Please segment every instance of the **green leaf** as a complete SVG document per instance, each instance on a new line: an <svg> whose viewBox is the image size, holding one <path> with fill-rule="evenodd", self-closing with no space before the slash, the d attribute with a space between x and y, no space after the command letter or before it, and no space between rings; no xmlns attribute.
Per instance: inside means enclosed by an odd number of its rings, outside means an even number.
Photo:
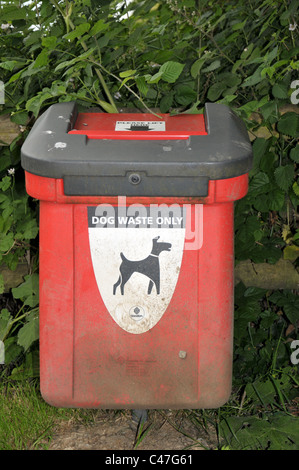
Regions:
<svg viewBox="0 0 299 470"><path fill-rule="evenodd" d="M299 299L294 295L290 295L284 303L283 308L288 319L294 326L298 320L299 303Z"/></svg>
<svg viewBox="0 0 299 470"><path fill-rule="evenodd" d="M196 100L197 96L197 94L190 86L181 84L183 85L181 85L177 86L175 90L175 101L181 105L186 106Z"/></svg>
<svg viewBox="0 0 299 470"><path fill-rule="evenodd" d="M254 383L249 383L245 389L247 398L256 402L257 401L264 406L275 403L276 391L271 380L269 379L266 380L258 379L253 382Z"/></svg>
<svg viewBox="0 0 299 470"><path fill-rule="evenodd" d="M264 234L262 230L257 230L253 232L253 234L255 241L260 241L263 237Z"/></svg>
<svg viewBox="0 0 299 470"><path fill-rule="evenodd" d="M296 137L298 136L299 126L299 115L298 115L294 112L287 112L282 116L277 125L277 128L279 132L288 136L292 137Z"/></svg>
<svg viewBox="0 0 299 470"><path fill-rule="evenodd" d="M286 191L290 188L293 182L294 176L294 169L293 165L289 164L290 165L282 166L279 167L275 170L274 174L277 185L282 189Z"/></svg>
<svg viewBox="0 0 299 470"><path fill-rule="evenodd" d="M281 210L284 205L285 201L285 192L282 190L277 188L272 191L264 194L264 191L259 191L259 193L255 193L256 197L253 202L255 209L261 212L267 212L270 210L277 211Z"/></svg>
<svg viewBox="0 0 299 470"><path fill-rule="evenodd" d="M84 34L89 31L90 27L90 24L88 23L80 23L75 29L69 33L65 35L65 38L71 41L82 36Z"/></svg>
<svg viewBox="0 0 299 470"><path fill-rule="evenodd" d="M11 178L9 176L5 176L5 178L4 176L0 182L0 188L4 193L11 185Z"/></svg>
<svg viewBox="0 0 299 470"><path fill-rule="evenodd" d="M226 88L226 85L222 82L217 82L214 84L209 88L207 96L209 100L214 101L216 101L221 95Z"/></svg>
<svg viewBox="0 0 299 470"><path fill-rule="evenodd" d="M39 300L39 278L38 274L34 274L30 275L24 276L25 282L16 288L12 288L12 293L15 299L21 299L24 303L24 304L34 308L38 304Z"/></svg>
<svg viewBox="0 0 299 470"><path fill-rule="evenodd" d="M35 116L37 117L39 113L41 107L44 102L52 98L52 94L48 91L44 90L46 91L41 92L36 96L27 101L26 106L27 111L32 111Z"/></svg>
<svg viewBox="0 0 299 470"><path fill-rule="evenodd" d="M242 80L240 76L234 73L228 72L223 72L218 75L218 79L230 89L231 88L236 86L240 84Z"/></svg>
<svg viewBox="0 0 299 470"><path fill-rule="evenodd" d="M16 233L15 237L20 240L23 239L28 240L35 239L37 235L39 230L38 225L35 218L30 218L30 219L23 223L22 224L22 232L18 233Z"/></svg>
<svg viewBox="0 0 299 470"><path fill-rule="evenodd" d="M160 109L162 113L167 113L172 105L173 101L173 93L169 93L162 98L160 102Z"/></svg>
<svg viewBox="0 0 299 470"><path fill-rule="evenodd" d="M264 290L266 289L255 287L250 287L245 290L244 295L245 298L249 298L258 300L262 298L266 291Z"/></svg>
<svg viewBox="0 0 299 470"><path fill-rule="evenodd" d="M136 70L134 70L130 69L120 73L119 75L121 78L125 78L134 76L134 75L136 72Z"/></svg>
<svg viewBox="0 0 299 470"><path fill-rule="evenodd" d="M298 195L299 197L299 186L297 182L295 181L293 185L292 184L292 188L293 190L297 197Z"/></svg>
<svg viewBox="0 0 299 470"><path fill-rule="evenodd" d="M14 238L13 233L10 232L6 234L0 233L0 252L7 252L10 250L14 243Z"/></svg>
<svg viewBox="0 0 299 470"><path fill-rule="evenodd" d="M28 113L24 111L19 111L21 112L17 112L11 115L11 121L17 124L21 125L25 125L28 121L29 117L28 118Z"/></svg>
<svg viewBox="0 0 299 470"><path fill-rule="evenodd" d="M258 197L255 199L253 204L255 209L260 212L269 212L269 200L266 194L260 194L259 197Z"/></svg>
<svg viewBox="0 0 299 470"><path fill-rule="evenodd" d="M283 251L283 258L289 260L293 262L299 257L299 247L295 245L289 245L291 246L286 246Z"/></svg>
<svg viewBox="0 0 299 470"><path fill-rule="evenodd" d="M273 175L276 162L277 158L278 158L276 154L271 152L266 152L262 157L259 164L260 170L266 172L270 179L273 179ZM270 139L268 139L267 142L271 143Z"/></svg>
<svg viewBox="0 0 299 470"><path fill-rule="evenodd" d="M277 102L274 100L272 100L268 103L267 103L260 108L260 112L261 112L264 119L267 120L270 118L272 118L276 119L277 113Z"/></svg>
<svg viewBox="0 0 299 470"><path fill-rule="evenodd" d="M1 13L1 22L7 21L20 20L31 18L35 18L35 13L28 8L23 6L24 7L9 5L8 5L3 8L2 6Z"/></svg>
<svg viewBox="0 0 299 470"><path fill-rule="evenodd" d="M26 353L25 357L25 361L19 367L15 367L12 371L11 376L14 381L19 380L24 382L24 380L29 379L36 377L39 377L40 366L39 365L39 351L35 349Z"/></svg>
<svg viewBox="0 0 299 470"><path fill-rule="evenodd" d="M0 317L0 339L1 341L4 340L7 334L10 329L11 324L13 320L13 319L8 309L5 308L1 310Z"/></svg>
<svg viewBox="0 0 299 470"><path fill-rule="evenodd" d="M221 422L221 431L227 445L233 450L296 450L299 437L299 432L298 421L295 417L282 413L277 413L267 418L260 418L253 416L244 417L238 416L229 417Z"/></svg>
<svg viewBox="0 0 299 470"><path fill-rule="evenodd" d="M21 76L23 72L23 70L21 70L11 76L8 82L8 84L12 83L19 79Z"/></svg>
<svg viewBox="0 0 299 470"><path fill-rule="evenodd" d="M265 79L268 74L268 76L271 80L275 72L275 67L273 66L266 66L268 67L264 67L261 71L261 77Z"/></svg>
<svg viewBox="0 0 299 470"><path fill-rule="evenodd" d="M256 69L256 70L252 75L246 78L241 86L244 87L253 86L261 82L263 78L261 75L262 66L261 66Z"/></svg>
<svg viewBox="0 0 299 470"><path fill-rule="evenodd" d="M42 67L46 65L47 65L49 58L49 52L47 49L43 49L40 53L35 60L34 64L34 68Z"/></svg>
<svg viewBox="0 0 299 470"><path fill-rule="evenodd" d="M196 78L200 71L203 65L206 60L206 57L201 57L203 58L198 59L192 64L190 72L192 77L192 78Z"/></svg>
<svg viewBox="0 0 299 470"><path fill-rule="evenodd" d="M232 26L232 30L235 31L242 29L243 29L247 21L247 20L246 18L243 22L239 22L235 24Z"/></svg>
<svg viewBox="0 0 299 470"><path fill-rule="evenodd" d="M104 22L104 20L100 19L101 20L97 21L90 31L89 33L92 37L93 36L101 32L106 30L109 26L109 25Z"/></svg>
<svg viewBox="0 0 299 470"><path fill-rule="evenodd" d="M19 329L18 336L18 345L19 345L23 347L26 352L33 343L35 341L40 338L39 337L39 319L37 313L33 312L29 317L27 321L23 327Z"/></svg>
<svg viewBox="0 0 299 470"><path fill-rule="evenodd" d="M265 59L268 64L270 64L273 60L277 58L278 46L275 46L272 50L272 51L267 52Z"/></svg>
<svg viewBox="0 0 299 470"><path fill-rule="evenodd" d="M3 294L4 290L4 279L2 274L0 272L0 294Z"/></svg>
<svg viewBox="0 0 299 470"><path fill-rule="evenodd" d="M161 71L161 78L165 81L169 83L174 83L178 78L182 72L184 68L184 64L177 62L171 61L169 61L165 63L160 67L159 74Z"/></svg>
<svg viewBox="0 0 299 470"><path fill-rule="evenodd" d="M282 293L278 291L272 294L269 298L270 301L283 308L284 312L291 323L295 325L298 319L299 303L299 298L290 291L285 291Z"/></svg>
<svg viewBox="0 0 299 470"><path fill-rule="evenodd" d="M251 181L249 186L250 192L254 193L254 195L257 195L265 192L265 187L269 182L269 178L267 174L263 172L259 172L259 173L255 175Z"/></svg>
<svg viewBox="0 0 299 470"><path fill-rule="evenodd" d="M29 35L24 38L23 42L26 47L30 46L34 44L40 44L41 40L42 40L43 32L41 31L31 31Z"/></svg>
<svg viewBox="0 0 299 470"><path fill-rule="evenodd" d="M5 363L8 364L16 360L19 355L23 352L23 348L17 344L17 338L16 336L12 336L7 338L4 342L5 346Z"/></svg>
<svg viewBox="0 0 299 470"><path fill-rule="evenodd" d="M295 148L291 149L290 153L290 157L294 162L299 163L299 146L298 144Z"/></svg>
<svg viewBox="0 0 299 470"><path fill-rule="evenodd" d="M74 58L68 61L64 61L57 65L55 69L55 72L67 67L70 67L78 62L82 61L83 62L94 52L95 48L90 48L90 49L77 57Z"/></svg>
<svg viewBox="0 0 299 470"><path fill-rule="evenodd" d="M38 115L41 107L43 103L49 99L53 99L53 96L57 96L64 95L66 90L66 89L65 85L60 82L53 82L51 89L47 88L45 88L41 91L35 96L29 100L27 101L26 106L27 111L32 111L36 117Z"/></svg>
<svg viewBox="0 0 299 470"><path fill-rule="evenodd" d="M261 161L269 147L270 143L269 140L263 139L265 138L261 138L257 137L254 141L252 146L254 159L254 168L257 169L260 165Z"/></svg>
<svg viewBox="0 0 299 470"><path fill-rule="evenodd" d="M241 243L245 245L249 244L253 242L252 237L254 232L260 229L261 225L259 219L254 215L247 217L245 221L243 217L239 227L238 228L238 239L239 243Z"/></svg>
<svg viewBox="0 0 299 470"><path fill-rule="evenodd" d="M200 113L198 107L200 105L200 101L197 101L193 103L190 108L187 109L180 114L198 114Z"/></svg>
<svg viewBox="0 0 299 470"><path fill-rule="evenodd" d="M244 61L242 60L237 60L233 66L232 69L232 73L236 73L236 72L241 65L242 65ZM242 58L242 55L241 56Z"/></svg>
<svg viewBox="0 0 299 470"><path fill-rule="evenodd" d="M213 61L209 66L202 70L205 73L213 71L219 68L221 64L220 60L216 59L218 60Z"/></svg>
<svg viewBox="0 0 299 470"><path fill-rule="evenodd" d="M69 61L64 61L58 64L56 67L54 71L56 72L64 68L69 67L70 67L78 61L78 59L76 58L74 59L73 59Z"/></svg>
<svg viewBox="0 0 299 470"><path fill-rule="evenodd" d="M241 55L241 59L247 59L250 55L253 49L254 45L254 43L252 43L248 45L243 51Z"/></svg>
<svg viewBox="0 0 299 470"><path fill-rule="evenodd" d="M24 66L24 62L19 61L15 60L10 60L0 63L0 67L11 72L17 67L21 67Z"/></svg>
<svg viewBox="0 0 299 470"><path fill-rule="evenodd" d="M125 78L124 79L121 84L119 88L119 91L125 83L134 78L134 77L129 76Z"/></svg>
<svg viewBox="0 0 299 470"><path fill-rule="evenodd" d="M269 209L274 211L278 211L282 209L284 205L285 201L285 191L276 189L269 193L268 197L269 205Z"/></svg>
<svg viewBox="0 0 299 470"><path fill-rule="evenodd" d="M53 36L49 36L47 37L43 37L42 40L42 45L46 48L51 49L51 50L55 48L57 41L57 37Z"/></svg>
<svg viewBox="0 0 299 470"><path fill-rule="evenodd" d="M279 99L283 99L288 98L288 90L285 84L275 84L272 88L272 90L273 96Z"/></svg>
<svg viewBox="0 0 299 470"><path fill-rule="evenodd" d="M146 96L148 91L148 87L146 83L145 77L143 76L139 77L137 77L135 78L136 82L136 84L140 93L145 96Z"/></svg>
<svg viewBox="0 0 299 470"><path fill-rule="evenodd" d="M246 113L248 117L251 113L257 111L259 108L259 101L255 100L251 100L253 101L250 101L241 106L240 109Z"/></svg>
<svg viewBox="0 0 299 470"><path fill-rule="evenodd" d="M153 84L158 83L161 78L163 74L163 71L159 70L157 73L152 76L148 74L146 75L145 76L146 82L150 84Z"/></svg>

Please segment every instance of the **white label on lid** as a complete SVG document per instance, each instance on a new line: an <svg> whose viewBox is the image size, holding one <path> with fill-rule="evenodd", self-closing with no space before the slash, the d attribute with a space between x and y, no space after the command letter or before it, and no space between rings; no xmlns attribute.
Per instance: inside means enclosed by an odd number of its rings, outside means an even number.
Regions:
<svg viewBox="0 0 299 470"><path fill-rule="evenodd" d="M116 121L115 131L165 131L165 121Z"/></svg>

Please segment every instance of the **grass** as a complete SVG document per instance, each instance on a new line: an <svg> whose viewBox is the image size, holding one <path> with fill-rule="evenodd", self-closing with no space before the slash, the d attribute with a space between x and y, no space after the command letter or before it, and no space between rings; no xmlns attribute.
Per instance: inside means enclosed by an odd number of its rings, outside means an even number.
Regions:
<svg viewBox="0 0 299 470"><path fill-rule="evenodd" d="M24 382L17 384L7 383L0 383L0 450L42 450L47 449L52 435L57 425L63 421L76 420L88 420L88 410L79 410L55 408L47 404L42 398L37 383Z"/></svg>
<svg viewBox="0 0 299 470"><path fill-rule="evenodd" d="M148 433L156 426L159 419L169 423L177 432L189 437L196 443L197 435L203 437L198 443L204 448L211 448L220 450L255 449L266 449L299 450L299 416L298 382L294 368L287 368L281 375L277 374L274 381L267 376L264 380L259 379L242 391L241 389L233 393L228 403L216 410L179 410L172 412L168 416L165 410L157 410L149 413L151 418L147 423L140 425L137 429L134 448L138 449L142 441L146 441ZM52 407L43 400L40 393L38 381L27 381L13 382L9 381L0 383L0 450L44 450L49 447L53 434L64 423L79 423L87 426L94 424L98 410L70 409ZM115 419L122 410L114 411ZM205 447L204 441L211 443Z"/></svg>

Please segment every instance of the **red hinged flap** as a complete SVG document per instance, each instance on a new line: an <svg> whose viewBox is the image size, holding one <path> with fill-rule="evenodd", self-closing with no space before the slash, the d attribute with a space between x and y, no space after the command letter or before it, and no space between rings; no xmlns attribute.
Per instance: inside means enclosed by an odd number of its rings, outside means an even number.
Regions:
<svg viewBox="0 0 299 470"><path fill-rule="evenodd" d="M79 113L73 129L68 134L82 134L91 139L118 139L133 140L188 139L190 135L207 135L203 114L170 116L169 114L160 114L160 119L156 116L152 114L131 113L119 114L95 113Z"/></svg>

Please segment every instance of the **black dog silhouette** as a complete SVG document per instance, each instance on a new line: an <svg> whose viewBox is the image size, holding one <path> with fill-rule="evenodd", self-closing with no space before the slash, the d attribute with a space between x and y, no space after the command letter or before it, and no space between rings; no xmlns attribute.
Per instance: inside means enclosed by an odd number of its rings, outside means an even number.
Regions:
<svg viewBox="0 0 299 470"><path fill-rule="evenodd" d="M150 280L148 288L148 294L150 294L155 283L157 294L161 293L160 292L160 273L159 256L162 251L170 251L172 244L163 242L158 242L159 236L152 240L153 242L152 249L150 255L146 258L138 261L134 261L128 260L121 252L120 254L122 261L120 265L120 275L117 282L113 285L113 295L115 295L118 286L120 285L121 294L124 295L124 287L127 282L135 271L136 272L143 274L148 277Z"/></svg>

